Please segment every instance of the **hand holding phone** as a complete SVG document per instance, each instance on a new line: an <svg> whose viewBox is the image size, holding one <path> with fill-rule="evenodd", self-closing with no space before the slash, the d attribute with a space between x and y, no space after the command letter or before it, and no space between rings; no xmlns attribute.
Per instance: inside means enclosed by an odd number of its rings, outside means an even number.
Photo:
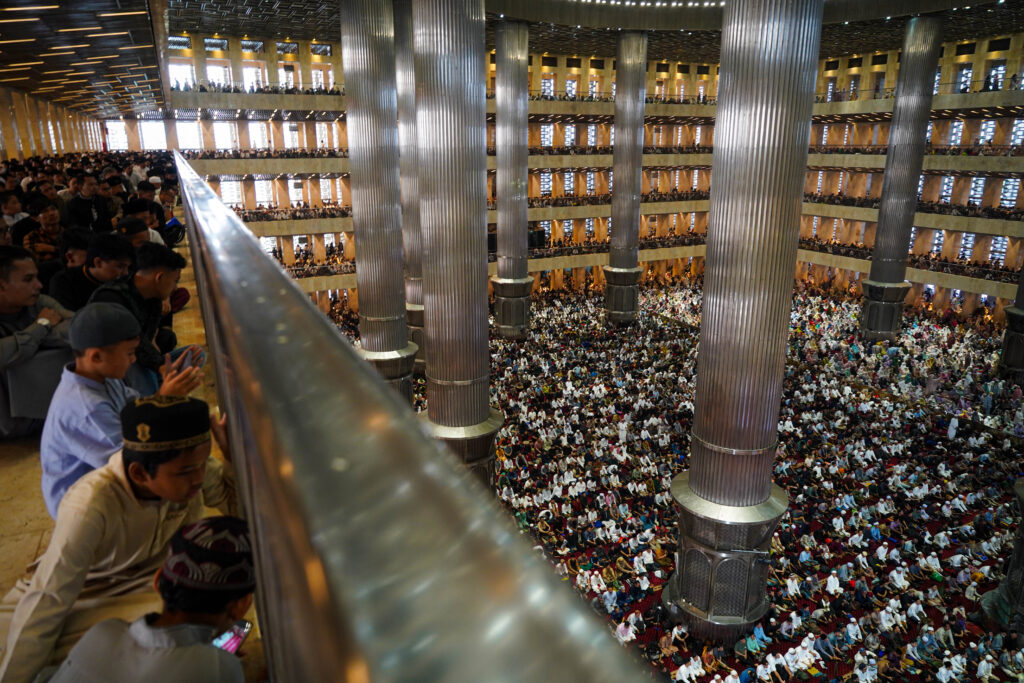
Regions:
<svg viewBox="0 0 1024 683"><path fill-rule="evenodd" d="M231 628L215 637L211 644L218 648L230 653L237 653L248 636L252 629L252 622L242 619L234 624Z"/></svg>

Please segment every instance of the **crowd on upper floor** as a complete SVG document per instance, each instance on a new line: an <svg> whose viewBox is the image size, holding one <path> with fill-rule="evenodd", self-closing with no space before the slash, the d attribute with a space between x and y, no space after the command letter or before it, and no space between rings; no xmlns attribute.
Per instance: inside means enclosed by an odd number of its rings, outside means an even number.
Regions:
<svg viewBox="0 0 1024 683"><path fill-rule="evenodd" d="M202 160L215 159L285 159L308 158L348 158L349 154L348 148L321 147L319 148L252 149L185 150L181 150L181 154L187 159L191 160L196 159Z"/></svg>
<svg viewBox="0 0 1024 683"><path fill-rule="evenodd" d="M201 82L197 84L188 82L174 81L170 87L172 91L191 92L204 92L246 94L276 94L299 95L345 95L344 87L332 86L328 88L322 86L299 88L293 85L265 85L259 82L255 82L247 84L229 83L211 83Z"/></svg>
<svg viewBox="0 0 1024 683"><path fill-rule="evenodd" d="M235 205L234 210L241 220L247 222L258 222L282 220L303 220L323 218L338 218L351 216L351 207L339 205L329 201L325 201L322 206L312 207L300 201L289 207L283 207L264 205L259 205L253 209L247 209Z"/></svg>
<svg viewBox="0 0 1024 683"><path fill-rule="evenodd" d="M206 402L188 397L202 383L205 354L197 345L179 346L169 317L188 302L188 293L177 285L187 261L165 244L181 233L164 220L176 205L175 174L167 153L91 153L0 162L2 218L0 225L0 440L29 436L39 444L41 498L55 522L39 557L0 602L0 680L18 682L133 681L245 680L239 659L211 643L249 611L256 579L246 523L236 517L207 517L209 508L238 515L231 464L210 457L213 437L228 454L224 421L213 417Z"/></svg>
<svg viewBox="0 0 1024 683"><path fill-rule="evenodd" d="M920 212L977 218L1009 220L1024 220L1024 207L981 206L971 202L964 204L955 204L948 202L931 202L918 200L916 210ZM880 207L881 197L852 197L842 193L822 194L804 193L804 202L860 207L876 209Z"/></svg>
<svg viewBox="0 0 1024 683"><path fill-rule="evenodd" d="M952 259L935 252L930 252L923 254L908 254L908 267L1000 282L1017 283L1021 272L993 258L982 261L975 259L957 257ZM844 243L837 240L826 240L816 237L800 238L800 248L838 255L870 260L873 254L873 249L861 243Z"/></svg>

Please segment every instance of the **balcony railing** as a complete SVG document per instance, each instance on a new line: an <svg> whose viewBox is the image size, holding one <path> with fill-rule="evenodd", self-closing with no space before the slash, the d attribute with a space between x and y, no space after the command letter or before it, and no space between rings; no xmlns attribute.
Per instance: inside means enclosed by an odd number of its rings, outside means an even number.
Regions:
<svg viewBox="0 0 1024 683"><path fill-rule="evenodd" d="M179 153L176 158L186 212L196 282L223 410L228 414L232 457L254 538L258 575L258 610L271 679L281 681L558 681L637 682L650 679L592 612L529 546L485 489L463 471L449 452L429 437L414 414L263 251L239 219L217 197Z"/></svg>

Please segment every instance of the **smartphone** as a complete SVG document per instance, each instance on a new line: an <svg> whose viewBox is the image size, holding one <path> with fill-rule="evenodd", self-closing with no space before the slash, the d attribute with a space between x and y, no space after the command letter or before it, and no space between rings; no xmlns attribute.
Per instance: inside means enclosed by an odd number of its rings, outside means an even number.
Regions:
<svg viewBox="0 0 1024 683"><path fill-rule="evenodd" d="M180 369L183 371L192 367L193 357L193 349L189 348L185 353L184 359L181 364Z"/></svg>
<svg viewBox="0 0 1024 683"><path fill-rule="evenodd" d="M243 619L236 622L231 628L217 636L212 640L212 645L225 651L231 653L237 653L239 649L251 631L253 624L247 620Z"/></svg>

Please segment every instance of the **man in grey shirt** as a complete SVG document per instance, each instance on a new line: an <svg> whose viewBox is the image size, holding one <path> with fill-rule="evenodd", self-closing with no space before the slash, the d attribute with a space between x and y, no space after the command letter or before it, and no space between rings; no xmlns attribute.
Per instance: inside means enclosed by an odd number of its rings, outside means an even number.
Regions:
<svg viewBox="0 0 1024 683"><path fill-rule="evenodd" d="M41 294L42 286L35 261L30 252L20 247L0 245L0 439L25 436L41 429L48 405L59 380L62 367L71 360L68 333L69 320L74 314L50 297Z"/></svg>
<svg viewBox="0 0 1024 683"><path fill-rule="evenodd" d="M216 635L229 630L250 609L255 585L255 574L247 525L243 520L232 517L211 517L182 528L172 537L168 556L157 576L157 585L165 606L161 613L144 616L130 624L117 618L98 623L84 635L51 679L45 671L35 680L53 683L137 683L244 683L243 669L237 656L212 644Z"/></svg>

